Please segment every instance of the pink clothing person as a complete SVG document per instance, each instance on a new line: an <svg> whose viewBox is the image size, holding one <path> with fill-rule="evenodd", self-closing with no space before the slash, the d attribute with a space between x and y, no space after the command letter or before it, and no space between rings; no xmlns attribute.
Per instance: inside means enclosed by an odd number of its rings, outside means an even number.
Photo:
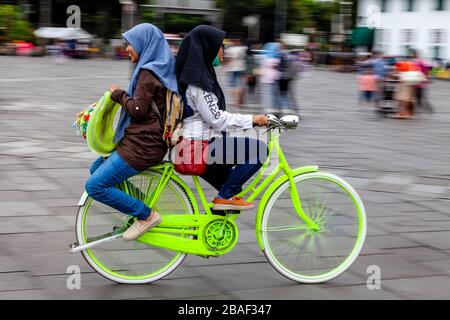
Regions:
<svg viewBox="0 0 450 320"><path fill-rule="evenodd" d="M430 70L431 70L431 67L425 60L418 58L413 61L413 62L417 69L425 75L427 79L428 80L428 75ZM416 86L419 88L427 88L428 86L428 82L426 81Z"/></svg>
<svg viewBox="0 0 450 320"><path fill-rule="evenodd" d="M377 76L373 74L366 74L358 76L358 80L359 90L362 91L377 91Z"/></svg>
<svg viewBox="0 0 450 320"><path fill-rule="evenodd" d="M262 70L261 75L261 83L268 84L272 84L278 80L280 75L279 76L279 72L277 68L280 62L280 59L274 58L265 58L262 60L261 67Z"/></svg>
<svg viewBox="0 0 450 320"><path fill-rule="evenodd" d="M363 72L365 73L357 77L359 90L361 95L360 100L364 100L368 103L374 102L376 106L376 96L378 89L378 78L369 67Z"/></svg>

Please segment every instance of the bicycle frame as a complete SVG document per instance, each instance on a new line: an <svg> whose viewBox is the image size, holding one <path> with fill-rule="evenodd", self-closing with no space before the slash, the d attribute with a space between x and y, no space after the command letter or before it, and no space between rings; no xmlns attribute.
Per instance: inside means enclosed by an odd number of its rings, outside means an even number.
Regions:
<svg viewBox="0 0 450 320"><path fill-rule="evenodd" d="M334 278L342 273L354 262L362 247L366 233L365 209L360 198L354 189L342 179L332 174L318 172L318 166L311 166L292 169L288 163L280 145L279 135L274 128L289 128L290 118L286 118L279 126L274 119L271 124L272 128L268 145L268 158L255 178L239 195L251 202L262 194L256 217L256 233L258 245L274 268L289 279L303 283L320 283ZM140 237L136 241L154 248L161 248L172 253L174 257L163 255L162 261L157 254L157 261L166 263L157 270L152 266L145 273L127 266L130 262L127 255L123 258L125 266L111 264L95 251L90 249L102 244L120 239L131 224L135 222L134 216L111 220L96 210L88 216L90 206L93 201L85 192L80 202L77 218L77 238L81 245L75 243L70 245L70 253L82 252L88 263L98 272L107 278L120 283L148 283L162 278L174 270L183 260L186 254L198 255L206 258L223 255L233 250L238 241L238 228L235 221L239 214L235 211L214 211L212 203L208 202L198 177L192 177L199 200L194 196L194 192L175 171L173 163L169 162L150 168L136 179L129 179L116 187L141 200L163 215L162 222ZM298 195L304 188L295 184L317 179L333 183L353 202L359 224L358 234L348 234L355 242L348 255L343 256L343 250L335 253L343 259L336 264L326 268L314 264L313 267L322 273L312 273L310 263L306 262L307 269L297 268L297 264L292 268L284 261L291 261L291 257L284 258L286 252L292 252L300 259L309 258L301 254L304 248L311 257L311 261L315 262L317 257L326 261L333 256L325 255L320 247L317 251L318 256L312 254L310 244L316 244L315 239L323 233L328 236L328 231L334 232L340 236L335 238L330 232L330 241L340 238L342 233L348 233L339 228L341 223L324 226L328 219L325 214L340 216L339 212L334 210L334 201L329 209L327 203L311 207L306 194ZM295 213L289 210L289 216L297 214L300 219L292 227L284 220L288 188ZM279 237L270 231L290 231L302 229L302 233L289 239L289 234ZM125 243L115 243L119 247L98 249L100 253L122 251L128 248ZM279 161L273 164L273 170L269 168L272 157L275 153ZM272 244L282 242L280 254ZM307 246L297 246L297 239L302 241L306 239ZM311 218L302 210L302 198L307 212L311 212ZM343 213L348 211L347 201L343 207ZM285 208L273 207L275 202ZM286 251L284 244L289 245L290 249ZM177 206L165 206L168 202ZM270 218L273 212L275 216L274 221ZM301 221L305 223L301 226L296 225ZM131 276L121 270L130 271ZM200 210L199 201L204 209ZM100 213L101 219L97 219ZM274 222L275 227L270 226Z"/></svg>
<svg viewBox="0 0 450 320"><path fill-rule="evenodd" d="M290 181L290 193L293 205L299 217L305 222L306 226L314 230L318 230L317 224L308 217L304 212L301 205L301 201L294 181L294 177L300 174L319 171L317 166L310 166L293 169L290 167L282 150L279 140L280 134L274 134L273 129L270 133L268 149L268 157L262 168L252 183L238 195L244 197L248 194L247 201L254 201L265 189L266 191L261 200L256 218L256 230L260 231L261 217L266 203L272 194L279 186L287 181ZM163 222L165 226L160 226L153 229L153 231L141 237L140 241L149 243L160 246L171 240L173 236L166 239L158 238L161 234L155 235L155 233L180 233L180 230L175 227L175 224L180 226L180 223L175 223L179 218L172 216L166 218L167 224ZM153 207L157 201L159 196L166 186L169 180L177 177L176 181L186 190L191 190L184 182L175 175L173 166L170 162L163 165L152 169L163 170L162 178L153 194L146 203L149 207ZM212 210L213 204L207 200L199 179L196 175L192 179L201 204L204 209L204 213L205 218L213 218ZM272 155L276 152L279 162L277 166L263 179L265 173L269 167ZM200 221L196 221L189 219L182 222L188 224L183 227L198 227L201 225ZM194 204L194 214L200 214L196 199L192 194L188 194ZM179 249L186 249L188 238L184 238L181 242L175 246ZM240 215L236 214L230 214L225 219L233 221ZM264 249L259 233L257 232L258 243L263 251ZM196 233L185 229L182 234L193 235ZM283 175L277 179L281 172Z"/></svg>
<svg viewBox="0 0 450 320"><path fill-rule="evenodd" d="M203 256L219 256L230 252L236 243L225 249L212 251L205 247L202 241L203 232L209 223L219 219L224 224L228 223L236 233L236 242L238 230L234 220L240 215L231 213L224 216L216 216L212 212L213 203L208 202L198 177L193 175L192 179L205 214L201 214L197 201L192 191L180 177L175 174L173 163L167 162L163 164L149 169L151 171L160 172L162 176L156 188L151 195L149 188L145 194L145 204L153 209L161 194L167 186L169 181L173 180L183 188L193 207L193 214L166 214L161 224L140 237L137 241L151 245L185 253ZM304 221L306 226L315 231L319 230L318 225L304 213L294 180L294 176L318 171L318 166L310 166L293 169L288 164L280 145L279 138L280 134L276 135L271 129L268 150L268 156L259 173L251 184L238 195L242 197L248 195L247 201L253 201L265 190L259 205L256 217L256 234L260 249L264 251L264 245L261 236L261 226L265 205L277 188L289 180L290 186L290 193L294 209L300 218ZM71 252L73 253L88 249L103 242L112 241L120 237L125 230L122 228L114 232L94 239L84 246L71 246ZM265 173L269 166L273 152L276 152L279 162L277 166L263 179ZM120 186L126 193L130 191L127 182L123 182ZM86 192L80 201L80 205L84 205L87 198ZM282 132L278 128L278 133ZM279 178L280 173L283 173Z"/></svg>

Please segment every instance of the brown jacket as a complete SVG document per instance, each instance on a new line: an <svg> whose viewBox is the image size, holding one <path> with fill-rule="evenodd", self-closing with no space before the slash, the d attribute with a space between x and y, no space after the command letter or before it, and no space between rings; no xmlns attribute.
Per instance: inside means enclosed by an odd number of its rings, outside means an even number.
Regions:
<svg viewBox="0 0 450 320"><path fill-rule="evenodd" d="M125 131L125 135L118 145L117 151L122 158L135 169L141 171L145 170L152 166L162 163L167 151L167 147L162 137L163 131L159 118L152 109L152 101L155 102L162 116L164 114L166 99L166 89L153 73L148 70L142 70L139 75L135 91L132 98L123 90L116 90L112 95L112 99L123 107L131 115L131 123Z"/></svg>

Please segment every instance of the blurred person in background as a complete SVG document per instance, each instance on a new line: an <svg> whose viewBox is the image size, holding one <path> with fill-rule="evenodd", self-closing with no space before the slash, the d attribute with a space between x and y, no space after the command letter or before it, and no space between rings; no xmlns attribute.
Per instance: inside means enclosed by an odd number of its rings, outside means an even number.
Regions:
<svg viewBox="0 0 450 320"><path fill-rule="evenodd" d="M52 63L53 62L57 62L57 59L60 49L55 40L50 40L49 44L47 45L46 46L46 51L50 54Z"/></svg>
<svg viewBox="0 0 450 320"><path fill-rule="evenodd" d="M396 93L396 99L399 103L399 107L400 111L397 113L396 118L401 119L407 119L411 118L414 114L416 101L417 101L416 87L417 85L415 77L414 72L418 70L417 67L412 60L410 56L409 58L403 60L396 63L396 67L399 77L400 81L398 89Z"/></svg>
<svg viewBox="0 0 450 320"><path fill-rule="evenodd" d="M279 78L278 82L279 92L279 105L281 109L285 112L294 112L298 111L298 107L296 99L296 92L292 88L295 82L295 80L299 80L299 75L302 69L302 63L299 58L298 53L290 52L286 44L281 44L281 50L282 48L279 67Z"/></svg>
<svg viewBox="0 0 450 320"><path fill-rule="evenodd" d="M256 97L255 92L258 81L258 66L254 50L257 48L256 44L252 43L250 45L249 43L246 59L246 80L248 93L248 97L252 100L256 100Z"/></svg>
<svg viewBox="0 0 450 320"><path fill-rule="evenodd" d="M289 96L291 107L293 112L299 115L300 111L300 105L297 98L298 88L297 86L295 89L292 88L298 80L305 78L307 73L311 71L312 67L310 63L310 55L308 54L304 57L302 51L298 51L291 53L294 69L292 81L292 85L289 92Z"/></svg>
<svg viewBox="0 0 450 320"><path fill-rule="evenodd" d="M300 51L298 55L301 63L301 70L305 73L312 70L312 56L311 52L307 49L304 50Z"/></svg>
<svg viewBox="0 0 450 320"><path fill-rule="evenodd" d="M281 48L280 43L272 42L268 43L263 47L264 55L261 62L261 74L260 78L261 86L261 99L263 107L268 111L274 108L278 108L278 93L279 95L278 81L280 77L279 67L281 56Z"/></svg>
<svg viewBox="0 0 450 320"><path fill-rule="evenodd" d="M360 94L360 101L362 100L369 104L373 105L373 107L376 107L375 96L378 90L378 78L373 69L370 65L364 66L363 73L357 77Z"/></svg>
<svg viewBox="0 0 450 320"><path fill-rule="evenodd" d="M214 201L213 210L249 210L254 207L253 203L245 201L236 195L242 191L242 187L261 167L265 160L259 151L267 146L259 140L251 139L247 137L235 137L229 136L224 132L229 129L250 129L254 126L265 126L268 122L266 115L249 115L227 112L225 96L218 81L213 65L215 60L223 61L223 44L225 32L210 26L202 25L192 30L182 42L176 60L176 73L180 92L186 102L187 117L183 121L183 139L192 140L208 140L210 149L215 153L214 159L209 159L206 171L201 177L219 191Z"/></svg>
<svg viewBox="0 0 450 320"><path fill-rule="evenodd" d="M394 66L388 66L386 70L385 78L382 83L382 87L378 89L378 92L381 92L382 96L381 95L381 100L378 106L378 111L381 115L386 116L391 114L395 114L397 110L395 103L395 97L399 81L398 75Z"/></svg>
<svg viewBox="0 0 450 320"><path fill-rule="evenodd" d="M282 110L287 111L287 109L292 108L292 102L290 96L291 89L290 86L292 81L297 75L297 68L295 64L294 57L288 50L288 46L282 43L280 47L281 47L280 60L278 68L279 68L279 77L278 81L279 97L279 106Z"/></svg>
<svg viewBox="0 0 450 320"><path fill-rule="evenodd" d="M379 80L383 80L386 78L387 68L387 64L384 58L383 52L381 51L374 51L372 55L372 58L370 59L373 70Z"/></svg>
<svg viewBox="0 0 450 320"><path fill-rule="evenodd" d="M107 158L100 157L92 165L90 171L91 175L85 186L87 193L94 199L130 216L136 217L135 222L123 233L123 239L127 241L134 240L161 222L161 217L157 212L142 202L119 190L115 186L147 169L152 166L162 163L167 151L167 146L162 136L163 129L158 116L156 115L153 107L157 108L160 113L164 114L166 106L166 93L168 89L177 93L178 89L175 72L175 61L168 44L161 31L156 27L147 23L143 23L136 26L122 35L128 45L126 50L132 62L136 64L131 79L128 92L121 89L115 84L110 87L112 100L120 104L122 108L114 139L118 146L116 150Z"/></svg>
<svg viewBox="0 0 450 320"><path fill-rule="evenodd" d="M433 113L433 108L428 100L427 93L430 81L429 77L429 73L432 68L432 66L424 60L420 58L419 54L417 50L412 50L412 56L413 62L418 70L423 73L423 74L426 79L427 80L417 85L415 89L416 89L417 105L423 108L423 110L429 113Z"/></svg>
<svg viewBox="0 0 450 320"><path fill-rule="evenodd" d="M247 54L248 48L243 45L240 38L236 38L232 40L232 45L226 49L225 53L225 57L227 61L227 69L229 73L229 85L232 90L233 104L238 107L241 107L244 102L245 94L245 87L244 82L247 68L246 63Z"/></svg>
<svg viewBox="0 0 450 320"><path fill-rule="evenodd" d="M379 107L380 100L382 99L383 93L384 82L386 78L387 68L387 64L381 51L374 51L372 57L371 61L371 65L373 69L373 71L377 78L377 90L375 93L374 101L376 107Z"/></svg>
<svg viewBox="0 0 450 320"><path fill-rule="evenodd" d="M373 61L372 58L372 53L368 53L366 54L361 54L357 59L357 73L362 75L366 71L366 67L371 66Z"/></svg>
<svg viewBox="0 0 450 320"><path fill-rule="evenodd" d="M60 64L65 62L64 45L64 41L62 40L56 39L58 40L51 40L50 44L46 46L47 51L50 53L51 57L51 61L54 63Z"/></svg>

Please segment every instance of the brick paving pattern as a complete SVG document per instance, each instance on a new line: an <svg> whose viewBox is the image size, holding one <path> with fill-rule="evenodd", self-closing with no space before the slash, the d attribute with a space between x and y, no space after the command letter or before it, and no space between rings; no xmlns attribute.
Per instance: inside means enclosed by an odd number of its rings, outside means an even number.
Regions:
<svg viewBox="0 0 450 320"><path fill-rule="evenodd" d="M74 229L75 215L90 163L96 158L71 128L75 114L98 98L114 82L125 88L131 70L128 62L100 60L73 61L63 64L53 64L45 58L0 57L0 68L5 76L0 83L0 299L450 299L450 151L448 139L450 131L450 82L434 82L431 91L431 101L437 111L433 115L421 114L411 121L377 118L369 108L358 106L355 75L333 73L323 70L314 71L296 84L297 99L301 102L302 121L297 131L287 133L282 140L288 159L293 166L315 164L348 180L362 196L366 206L368 218L368 237L361 255L347 272L330 282L318 285L300 285L283 278L267 262L258 248L254 231L254 213L245 213L238 221L240 232L239 243L233 252L223 257L206 259L190 255L181 267L165 279L151 285L135 286L117 285L96 274L84 261L80 254L68 254L68 243L75 241ZM67 267L78 264L82 269L81 290L67 290ZM373 264L381 267L381 290L369 290L366 285L367 268ZM242 111L256 113L262 109L251 101ZM207 193L211 196L215 193L210 188Z"/></svg>

